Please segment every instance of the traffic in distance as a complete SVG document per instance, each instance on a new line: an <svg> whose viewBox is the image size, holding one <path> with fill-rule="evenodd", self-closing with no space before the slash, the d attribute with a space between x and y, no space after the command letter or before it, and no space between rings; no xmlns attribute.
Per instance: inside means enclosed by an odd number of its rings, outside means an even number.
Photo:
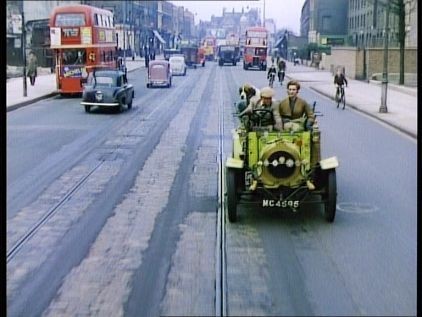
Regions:
<svg viewBox="0 0 422 317"><path fill-rule="evenodd" d="M51 47L55 61L55 87L58 95L8 113L7 303L9 316L143 316L176 315L184 316L351 315L411 315L416 312L416 189L414 144L396 130L367 117L350 106L359 94L348 91L357 83L339 68L327 77L313 67L304 66L298 57L287 58L271 44L269 31L261 25L248 25L240 32L204 32L199 39L182 38L156 51L146 48L142 57L121 52L115 13L103 8L66 4L54 9L49 18ZM397 153L409 159L397 169ZM330 87L325 95L313 87L323 84Z"/></svg>

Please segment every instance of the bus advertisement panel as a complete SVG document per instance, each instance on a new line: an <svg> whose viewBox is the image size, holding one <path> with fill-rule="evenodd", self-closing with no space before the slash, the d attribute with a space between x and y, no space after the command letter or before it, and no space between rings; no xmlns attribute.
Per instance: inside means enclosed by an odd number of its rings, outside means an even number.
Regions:
<svg viewBox="0 0 422 317"><path fill-rule="evenodd" d="M267 66L267 53L268 31L263 27L256 26L247 28L245 34L245 42L243 54L243 68L246 70L252 67L257 67L261 70L266 70Z"/></svg>
<svg viewBox="0 0 422 317"><path fill-rule="evenodd" d="M113 15L110 11L86 5L67 5L54 8L50 15L49 23L50 31L50 45L54 52L56 64L56 82L58 93L65 94L81 93L83 89L83 83L87 81L88 73L97 68L117 68L117 58L115 34Z"/></svg>

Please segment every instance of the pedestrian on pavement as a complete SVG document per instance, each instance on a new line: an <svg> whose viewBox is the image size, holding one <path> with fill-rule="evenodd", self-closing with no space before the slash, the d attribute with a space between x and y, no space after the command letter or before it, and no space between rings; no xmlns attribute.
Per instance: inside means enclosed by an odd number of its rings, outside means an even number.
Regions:
<svg viewBox="0 0 422 317"><path fill-rule="evenodd" d="M34 86L36 77L37 75L37 66L38 68L37 58L34 52L32 51L29 52L28 61L28 66L27 75L30 79L30 83L33 87Z"/></svg>
<svg viewBox="0 0 422 317"><path fill-rule="evenodd" d="M249 104L246 109L242 111L239 115L239 118L246 114L253 114L255 110L268 110L266 113L265 111L259 112L255 112L254 117L250 119L255 121L253 122L247 121L244 123L248 123L251 125L258 124L262 127L266 128L270 131L274 130L273 129L274 121L274 113L278 111L277 107L278 105L278 101L274 100L273 97L275 93L271 87L265 87L260 90L260 97L252 97Z"/></svg>
<svg viewBox="0 0 422 317"><path fill-rule="evenodd" d="M275 129L280 131L285 130L300 130L300 123L292 122L292 120L299 119L306 119L306 125L304 128L310 131L315 120L315 116L311 108L307 102L303 99L298 96L300 88L300 82L292 80L287 83L287 89L288 97L281 101L278 105L278 109L274 113Z"/></svg>
<svg viewBox="0 0 422 317"><path fill-rule="evenodd" d="M282 86L283 79L284 81L286 66L286 64L284 60L280 58L278 58L277 65L277 73L279 81L281 84Z"/></svg>
<svg viewBox="0 0 422 317"><path fill-rule="evenodd" d="M149 48L146 44L144 47L145 65L145 67L148 68L149 64Z"/></svg>

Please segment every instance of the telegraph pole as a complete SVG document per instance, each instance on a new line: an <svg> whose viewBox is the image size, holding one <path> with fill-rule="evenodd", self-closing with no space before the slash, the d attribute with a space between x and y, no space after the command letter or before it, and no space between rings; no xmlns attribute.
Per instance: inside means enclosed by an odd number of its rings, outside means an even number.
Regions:
<svg viewBox="0 0 422 317"><path fill-rule="evenodd" d="M263 0L263 25L265 29L265 0Z"/></svg>
<svg viewBox="0 0 422 317"><path fill-rule="evenodd" d="M124 8L123 13L123 48L123 55L124 67L126 70L126 8L127 10L126 2L128 1L124 0L123 4Z"/></svg>
<svg viewBox="0 0 422 317"><path fill-rule="evenodd" d="M26 35L25 28L24 9L24 2L22 2L22 39L21 41L23 61L23 96L26 97L27 97L27 87L26 68Z"/></svg>
<svg viewBox="0 0 422 317"><path fill-rule="evenodd" d="M381 105L379 109L380 114L381 113L386 113L388 112L387 105L387 97L388 75L388 48L389 26L389 16L390 6L388 2L387 1L386 8L386 14L385 29L384 46L383 75L381 89L382 87L381 94Z"/></svg>

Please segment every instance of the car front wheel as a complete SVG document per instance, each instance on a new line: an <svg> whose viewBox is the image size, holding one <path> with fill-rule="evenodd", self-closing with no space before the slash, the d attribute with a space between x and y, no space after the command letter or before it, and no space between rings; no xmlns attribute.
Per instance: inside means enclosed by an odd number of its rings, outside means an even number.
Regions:
<svg viewBox="0 0 422 317"><path fill-rule="evenodd" d="M328 222L333 222L335 217L336 211L336 198L337 194L336 181L336 173L335 169L329 169L331 170L327 170L326 179L327 183L326 184L326 192L325 197L327 201L325 205L325 210L324 214L325 218Z"/></svg>
<svg viewBox="0 0 422 317"><path fill-rule="evenodd" d="M118 111L119 112L123 112L124 110L124 108L125 100L121 100L120 102L119 100Z"/></svg>
<svg viewBox="0 0 422 317"><path fill-rule="evenodd" d="M236 222L237 220L237 191L236 176L236 172L234 169L228 168L226 170L226 184L227 200L227 204L228 218L230 222Z"/></svg>

